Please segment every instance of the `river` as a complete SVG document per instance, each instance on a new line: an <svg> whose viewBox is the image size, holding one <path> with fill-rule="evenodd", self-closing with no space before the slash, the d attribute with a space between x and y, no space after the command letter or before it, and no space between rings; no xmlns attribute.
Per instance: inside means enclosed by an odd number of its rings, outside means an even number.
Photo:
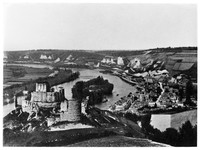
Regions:
<svg viewBox="0 0 200 150"><path fill-rule="evenodd" d="M74 68L71 70L75 71L79 71L80 73L80 77L77 79L73 81L58 85L56 86L59 87L63 87L65 91L65 96L68 100L69 99L72 97L71 89L76 82L79 81L86 81L99 76L103 76L104 79L108 79L109 82L114 84L113 94L108 96L107 97L108 101L97 105L95 106L101 109L107 110L111 104L113 104L123 96L127 96L131 91L132 93L135 91L135 87L128 84L120 79L119 77L108 74L99 73L100 69L96 69L92 70L88 69L80 69ZM4 116L6 115L14 109L14 103L6 105L3 106ZM38 65L31 65L28 67L36 67L36 69ZM39 66L42 67L49 67L45 65L43 66ZM28 66L28 64L25 65Z"/></svg>
<svg viewBox="0 0 200 150"><path fill-rule="evenodd" d="M74 71L79 71L80 73L80 77L77 79L71 82L66 83L56 86L59 87L63 87L65 90L65 96L68 100L69 99L72 97L71 89L76 82L79 81L86 81L95 78L99 76L103 76L103 78L108 80L109 82L114 84L114 87L112 95L107 96L108 101L97 105L95 106L101 109L105 109L107 110L111 104L113 104L123 96L127 96L131 91L132 93L135 91L135 87L123 81L118 77L113 75L100 73L100 69L91 70L87 69L71 69Z"/></svg>

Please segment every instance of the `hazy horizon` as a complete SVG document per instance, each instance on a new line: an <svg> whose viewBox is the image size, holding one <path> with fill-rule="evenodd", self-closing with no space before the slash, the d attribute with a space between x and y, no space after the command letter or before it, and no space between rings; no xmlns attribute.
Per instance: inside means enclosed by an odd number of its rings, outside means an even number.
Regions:
<svg viewBox="0 0 200 150"><path fill-rule="evenodd" d="M163 48L163 49L171 47L170 48L188 47L199 47L197 46L184 46L172 47L168 46L170 47L158 47L153 48L141 49L104 49L100 50L94 49L50 49L52 48L47 49L43 48L45 49L38 48L40 49L23 49L19 50L21 49L9 50L3 50L6 51L32 51L36 50L34 51L41 50L45 50L43 51L48 50L53 50L51 51L56 50L61 50L66 51L64 50L69 51L77 51L75 50L80 51L141 51L155 49L159 48L157 49L161 49Z"/></svg>
<svg viewBox="0 0 200 150"><path fill-rule="evenodd" d="M6 4L4 11L4 51L15 51L41 49L81 50L144 50L156 48L177 47L197 47L197 5L193 4L122 4L106 4L102 3L98 4L94 4L52 3L43 4L41 3L19 3L17 4Z"/></svg>

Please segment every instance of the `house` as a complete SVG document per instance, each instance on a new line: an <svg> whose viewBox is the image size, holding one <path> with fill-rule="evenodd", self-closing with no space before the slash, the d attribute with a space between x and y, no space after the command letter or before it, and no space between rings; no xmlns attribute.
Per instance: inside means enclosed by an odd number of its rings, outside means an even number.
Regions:
<svg viewBox="0 0 200 150"><path fill-rule="evenodd" d="M53 58L50 56L48 56L48 59L51 60Z"/></svg>
<svg viewBox="0 0 200 150"><path fill-rule="evenodd" d="M53 62L56 63L60 62L60 58L59 57Z"/></svg>
<svg viewBox="0 0 200 150"><path fill-rule="evenodd" d="M141 62L139 58L135 58L131 60L130 61L129 66L133 68L141 68Z"/></svg>
<svg viewBox="0 0 200 150"><path fill-rule="evenodd" d="M101 62L103 63L110 64L116 64L114 60L113 56L105 56Z"/></svg>
<svg viewBox="0 0 200 150"><path fill-rule="evenodd" d="M71 54L65 59L68 61L72 60L73 56Z"/></svg>
<svg viewBox="0 0 200 150"><path fill-rule="evenodd" d="M41 53L40 59L46 59L44 60L48 59L46 55L42 54Z"/></svg>
<svg viewBox="0 0 200 150"><path fill-rule="evenodd" d="M26 55L25 54L24 59L29 59L29 57L30 56Z"/></svg>
<svg viewBox="0 0 200 150"><path fill-rule="evenodd" d="M124 62L122 57L118 57L117 60L117 64L120 65L124 65Z"/></svg>

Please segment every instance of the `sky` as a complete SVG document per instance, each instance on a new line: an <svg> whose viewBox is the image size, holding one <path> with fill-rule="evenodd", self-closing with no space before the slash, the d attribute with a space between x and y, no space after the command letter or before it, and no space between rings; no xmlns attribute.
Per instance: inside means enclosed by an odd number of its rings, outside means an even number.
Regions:
<svg viewBox="0 0 200 150"><path fill-rule="evenodd" d="M4 8L4 50L19 50L42 49L72 49L95 50L132 50L153 48L162 47L197 46L197 6L194 4L116 4L104 4L100 3L96 4L58 3L13 3L11 4L6 4Z"/></svg>

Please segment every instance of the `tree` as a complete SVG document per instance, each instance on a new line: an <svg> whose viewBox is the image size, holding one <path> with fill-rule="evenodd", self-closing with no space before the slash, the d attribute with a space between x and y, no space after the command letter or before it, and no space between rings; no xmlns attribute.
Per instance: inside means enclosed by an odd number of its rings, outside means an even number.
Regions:
<svg viewBox="0 0 200 150"><path fill-rule="evenodd" d="M189 104L189 106L192 102L191 103L191 98L190 98L193 92L193 85L190 78L189 78L186 84L186 99L185 104Z"/></svg>
<svg viewBox="0 0 200 150"><path fill-rule="evenodd" d="M173 128L168 128L163 132L164 140L165 138L165 143L169 144L173 146L177 146L179 142L179 134L177 130Z"/></svg>
<svg viewBox="0 0 200 150"><path fill-rule="evenodd" d="M126 118L136 123L137 123L138 119L139 120L137 115L135 114L133 114L129 112L125 113L125 118Z"/></svg>
<svg viewBox="0 0 200 150"><path fill-rule="evenodd" d="M84 82L82 81L77 82L76 84L72 89L72 97L75 98L82 99L83 98L83 94Z"/></svg>
<svg viewBox="0 0 200 150"><path fill-rule="evenodd" d="M189 122L191 121L186 121L188 122L185 122L179 130L180 134L180 146L196 146L197 132L195 132L196 128L193 129L193 127L191 123Z"/></svg>
<svg viewBox="0 0 200 150"><path fill-rule="evenodd" d="M148 136L150 134L151 134L154 128L150 125L151 115L150 114L143 116L141 119L141 124L143 132Z"/></svg>

